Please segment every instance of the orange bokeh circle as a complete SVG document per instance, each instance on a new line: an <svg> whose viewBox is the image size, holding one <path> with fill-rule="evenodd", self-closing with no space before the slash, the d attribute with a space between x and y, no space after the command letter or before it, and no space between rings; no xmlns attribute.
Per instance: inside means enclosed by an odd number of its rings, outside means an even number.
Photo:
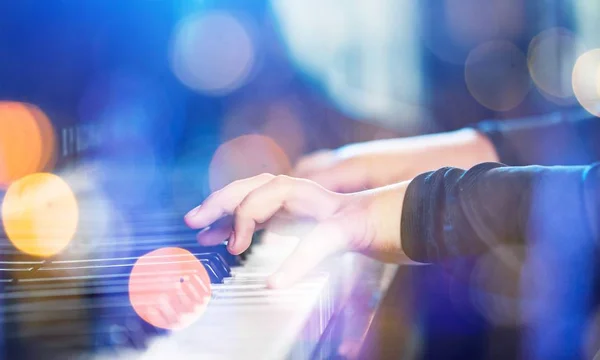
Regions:
<svg viewBox="0 0 600 360"><path fill-rule="evenodd" d="M129 278L129 296L132 307L143 320L156 327L167 329L179 329L184 328L199 319L204 312L210 300L211 292L209 276L201 262L192 254L185 249L170 247L158 249L144 255L136 261Z"/></svg>
<svg viewBox="0 0 600 360"><path fill-rule="evenodd" d="M0 187L6 187L13 181L31 173L47 170L53 165L55 144L55 136L50 122L46 115L38 108L29 104L16 102L2 101L0 105Z"/></svg>
<svg viewBox="0 0 600 360"><path fill-rule="evenodd" d="M64 249L70 242L76 232L79 216L78 204L74 194L68 184L58 176L48 173L34 173L13 182L7 190L2 205L2 220L5 232L15 247L27 254L43 257L55 255Z"/></svg>
<svg viewBox="0 0 600 360"><path fill-rule="evenodd" d="M258 175L262 173L285 174L291 170L291 166L289 158L279 144L268 136L255 134L249 134L240 136L222 144L216 151L209 166L209 182L212 192L220 189L233 181Z"/></svg>
<svg viewBox="0 0 600 360"><path fill-rule="evenodd" d="M53 126L48 117L39 107L31 105L26 105L35 119L41 134L42 146L42 152L39 165L37 171L49 171L53 169L56 161L56 139Z"/></svg>

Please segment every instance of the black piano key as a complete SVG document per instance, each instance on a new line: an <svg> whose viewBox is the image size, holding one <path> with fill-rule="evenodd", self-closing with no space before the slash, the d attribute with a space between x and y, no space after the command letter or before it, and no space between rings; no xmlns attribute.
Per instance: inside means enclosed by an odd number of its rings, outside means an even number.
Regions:
<svg viewBox="0 0 600 360"><path fill-rule="evenodd" d="M223 273L224 277L231 277L231 270L230 266L226 263L225 259L218 253L212 252L206 252L204 253L195 253L196 257L200 259L208 259L217 267L219 271Z"/></svg>
<svg viewBox="0 0 600 360"><path fill-rule="evenodd" d="M232 267L241 265L240 258L236 255L231 254L227 249L227 245L221 244L222 245L210 246L202 246L198 248L204 253L214 254L215 257L225 264L224 265L227 269L227 271L231 271Z"/></svg>
<svg viewBox="0 0 600 360"><path fill-rule="evenodd" d="M234 267L242 265L242 260L238 255L234 255L229 252L225 244L221 244L214 246L204 246L200 248L204 251L209 252L213 252L219 254L224 260L226 264L230 267Z"/></svg>
<svg viewBox="0 0 600 360"><path fill-rule="evenodd" d="M256 245L261 243L261 240L265 231L266 230L262 229L255 232L254 233L252 239L252 245Z"/></svg>
<svg viewBox="0 0 600 360"><path fill-rule="evenodd" d="M243 252L240 256L243 261L246 261L248 256L252 254L253 247L260 243L264 230L261 230L257 231L253 234L251 243L247 250Z"/></svg>
<svg viewBox="0 0 600 360"><path fill-rule="evenodd" d="M246 252L244 252L238 255L243 262L247 261L248 253Z"/></svg>
<svg viewBox="0 0 600 360"><path fill-rule="evenodd" d="M216 266L213 265L209 259L201 259L201 261L205 268L209 276L211 283L218 284L220 284L224 282L225 277L222 271L218 270Z"/></svg>

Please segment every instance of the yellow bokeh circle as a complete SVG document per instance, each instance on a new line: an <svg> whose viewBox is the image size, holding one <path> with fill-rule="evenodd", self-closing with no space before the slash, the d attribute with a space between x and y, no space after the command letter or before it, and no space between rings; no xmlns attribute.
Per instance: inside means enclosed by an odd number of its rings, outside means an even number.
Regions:
<svg viewBox="0 0 600 360"><path fill-rule="evenodd" d="M79 215L78 205L74 194L68 184L58 176L50 173L34 173L26 176L12 183L6 193L2 205L2 221L6 234L15 247L25 253L41 257L47 257L60 253L69 243L76 232Z"/></svg>

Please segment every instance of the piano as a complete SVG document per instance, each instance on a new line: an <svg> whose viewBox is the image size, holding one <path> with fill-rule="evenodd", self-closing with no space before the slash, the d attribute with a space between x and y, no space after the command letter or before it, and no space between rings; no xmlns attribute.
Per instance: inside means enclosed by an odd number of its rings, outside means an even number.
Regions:
<svg viewBox="0 0 600 360"><path fill-rule="evenodd" d="M202 247L197 244L194 231L187 228L181 219L186 209L165 208L154 211L119 213L101 196L86 170L72 170L61 175L72 187L79 202L79 225L75 237L61 253L49 258L35 258L21 253L5 237L0 240L0 264L2 357L7 359L160 359L172 357L178 359L299 359L352 358L352 353L339 354L339 349L360 345L371 323L374 313L396 270L396 265L385 265L357 254L348 254L332 259L290 289L270 290L265 287L265 279L294 247L296 241L269 233L257 233L249 250L241 256L233 256L226 251L225 245ZM132 269L139 258L154 250L168 247L186 249L201 262L210 277L210 298L201 316L183 329L170 330L157 327L143 320L135 311L130 300L128 286ZM164 274L156 273L157 279Z"/></svg>

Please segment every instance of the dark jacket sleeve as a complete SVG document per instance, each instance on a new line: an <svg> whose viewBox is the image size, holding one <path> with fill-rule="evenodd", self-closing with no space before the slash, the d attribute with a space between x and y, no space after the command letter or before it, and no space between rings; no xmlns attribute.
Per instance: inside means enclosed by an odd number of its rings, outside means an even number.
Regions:
<svg viewBox="0 0 600 360"><path fill-rule="evenodd" d="M420 262L437 264L456 281L467 283L476 303L505 315L504 310L517 306L518 314L528 321L523 343L527 345L526 359L545 359L584 358L582 350L600 295L599 227L600 223L600 164L587 166L547 167L539 166L511 167L495 163L484 163L467 170L446 168L420 175L410 183L405 194L401 224L402 247L410 259Z"/></svg>
<svg viewBox="0 0 600 360"><path fill-rule="evenodd" d="M487 136L493 142L501 162L511 166L540 165L585 165L600 161L600 123L600 119L592 116L583 109L569 112L549 114L530 118L505 121L485 121L478 124L474 127Z"/></svg>
<svg viewBox="0 0 600 360"><path fill-rule="evenodd" d="M600 268L599 242L600 208L600 164L589 166L545 167L541 166L511 167L495 163L484 163L467 170L446 168L420 175L410 183L405 194L401 224L402 246L408 257L415 261L436 264L457 281L468 284L474 301L485 309L489 306L494 311L516 307L523 318L529 319L523 340L528 349L525 358L542 359L584 358L582 348L598 300Z"/></svg>
<svg viewBox="0 0 600 360"><path fill-rule="evenodd" d="M468 170L445 168L418 176L408 186L404 200L401 233L403 249L412 260L427 263L442 262L446 260L480 255L495 247L503 245L520 245L533 246L539 243L546 245L551 244L564 251L581 249L598 240L600 219L600 164L585 166L546 167L542 166L511 167L496 163L485 163Z"/></svg>

